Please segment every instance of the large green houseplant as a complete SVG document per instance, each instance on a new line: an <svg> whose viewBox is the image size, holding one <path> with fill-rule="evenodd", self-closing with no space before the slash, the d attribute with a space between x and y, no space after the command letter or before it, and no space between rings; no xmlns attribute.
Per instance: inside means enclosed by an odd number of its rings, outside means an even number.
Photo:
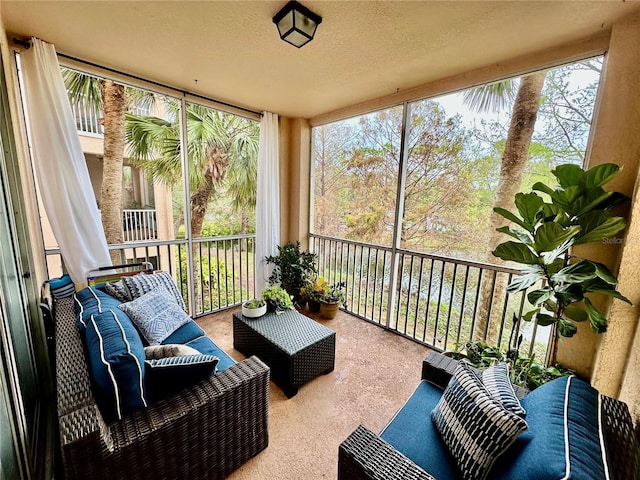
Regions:
<svg viewBox="0 0 640 480"><path fill-rule="evenodd" d="M513 223L515 227L502 227L497 229L515 239L501 244L492 253L501 259L526 265L522 272L507 288L510 292L523 291L535 286L526 296L533 308L522 317L527 321L536 320L539 325L557 325L556 334L566 337L572 337L577 331L577 324L588 320L593 331L599 333L607 331L607 318L592 302L590 296L595 293L607 295L629 303L628 299L616 290L617 279L605 265L569 253L572 247L593 242L602 242L623 230L626 226L623 218L610 213L610 209L628 200L625 196L617 192L605 191L602 187L620 173L620 168L614 164L602 164L586 170L574 165L561 165L552 171L559 185L553 188L541 182L535 183L530 193L518 193L515 198L516 213L497 207L494 211Z"/></svg>
<svg viewBox="0 0 640 480"><path fill-rule="evenodd" d="M278 254L266 257L266 263L274 265L274 269L269 279L269 283L279 285L291 295L292 295L295 303L299 303L301 296L301 289L306 286L312 275L317 273L316 263L317 255L306 251L301 251L300 242L295 243L290 242L283 246L278 246Z"/></svg>

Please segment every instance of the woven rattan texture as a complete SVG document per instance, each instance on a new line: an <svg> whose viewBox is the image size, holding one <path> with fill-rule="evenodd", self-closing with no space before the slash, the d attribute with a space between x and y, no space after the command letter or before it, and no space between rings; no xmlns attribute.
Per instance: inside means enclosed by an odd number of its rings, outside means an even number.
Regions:
<svg viewBox="0 0 640 480"><path fill-rule="evenodd" d="M296 394L298 388L318 375L332 371L335 364L335 332L307 317L296 312L292 311L279 315L271 313L257 319L248 319L238 312L233 315L234 348L246 355L256 355L271 367L273 380L282 387L286 395L290 397Z"/></svg>
<svg viewBox="0 0 640 480"><path fill-rule="evenodd" d="M60 301L56 306L56 349L60 439L66 480L83 479L180 479L184 478L221 479L268 446L269 368L256 357L252 357L206 379L194 386L109 425L105 424L91 392L84 350L72 310L67 301Z"/></svg>
<svg viewBox="0 0 640 480"><path fill-rule="evenodd" d="M606 396L601 396L604 415L602 417L610 472L612 480L640 480L640 441L633 429L633 423L627 405L622 402Z"/></svg>
<svg viewBox="0 0 640 480"><path fill-rule="evenodd" d="M361 425L339 446L338 473L338 480L362 480L366 479L385 480L435 480L435 478L416 465L390 445L365 427Z"/></svg>

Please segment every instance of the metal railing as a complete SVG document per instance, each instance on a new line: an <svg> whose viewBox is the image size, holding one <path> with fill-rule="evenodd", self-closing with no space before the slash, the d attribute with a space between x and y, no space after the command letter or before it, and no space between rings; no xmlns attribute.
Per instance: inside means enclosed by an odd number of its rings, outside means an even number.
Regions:
<svg viewBox="0 0 640 480"><path fill-rule="evenodd" d="M75 118L77 131L84 134L102 137L104 132L103 127L101 123L102 113L99 109L91 108L88 102L72 102L71 103L73 114Z"/></svg>
<svg viewBox="0 0 640 480"><path fill-rule="evenodd" d="M519 271L511 268L400 249L312 234L310 250L318 255L318 272L330 283L344 282L346 286L346 311L418 342L439 350L452 350L466 342L480 340L506 348L512 335L516 338L522 336L521 352L536 355L537 359L544 360L550 331L529 322L514 324L513 315L520 317L525 306L526 292L508 293L505 288Z"/></svg>
<svg viewBox="0 0 640 480"><path fill-rule="evenodd" d="M169 272L174 279L190 311L197 317L240 305L243 301L255 297L255 271L254 266L255 234L218 237L195 238L192 243L193 264L189 265L187 252L189 248L187 240L146 241L129 244L110 245L109 250L119 252L119 260L113 264L144 262L150 262L155 269ZM60 249L45 249L49 278L59 277L65 270L60 251ZM194 286L194 304L191 311L188 286L189 269L193 270Z"/></svg>
<svg viewBox="0 0 640 480"><path fill-rule="evenodd" d="M123 241L127 242L153 240L157 239L157 234L156 211L151 209L123 209Z"/></svg>

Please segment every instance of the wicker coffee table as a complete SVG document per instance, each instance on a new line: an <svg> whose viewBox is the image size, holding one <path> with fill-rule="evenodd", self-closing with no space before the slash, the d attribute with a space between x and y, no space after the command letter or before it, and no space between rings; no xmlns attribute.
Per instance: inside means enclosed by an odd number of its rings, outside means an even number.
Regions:
<svg viewBox="0 0 640 480"><path fill-rule="evenodd" d="M248 356L255 355L271 367L271 377L281 387L288 398L295 396L299 387L319 375L331 372L335 364L335 332L296 311L291 310L279 315L270 312L259 318L244 317L241 312L233 313L233 326L234 348Z"/></svg>

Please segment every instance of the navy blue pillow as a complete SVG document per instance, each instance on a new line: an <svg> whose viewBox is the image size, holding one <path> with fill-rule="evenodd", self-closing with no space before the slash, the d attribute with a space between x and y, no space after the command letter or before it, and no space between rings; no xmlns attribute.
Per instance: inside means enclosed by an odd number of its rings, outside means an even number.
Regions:
<svg viewBox="0 0 640 480"><path fill-rule="evenodd" d="M150 398L154 401L193 385L199 381L210 376L215 370L219 360L217 356L200 354L194 355L167 357L159 359L146 360L145 364L146 374L146 388Z"/></svg>
<svg viewBox="0 0 640 480"><path fill-rule="evenodd" d="M522 407L526 410L529 429L523 433L496 463L488 478L496 479L533 478L537 480L572 478L583 480L601 480L606 478L606 459L601 448L601 431L599 423L599 393L587 383L575 377L563 377L547 383L536 389L521 400Z"/></svg>
<svg viewBox="0 0 640 480"><path fill-rule="evenodd" d="M96 400L106 422L116 420L147 406L144 388L144 372L145 353L141 339L129 318L118 308L95 313L89 319L85 333L90 369L95 386Z"/></svg>
<svg viewBox="0 0 640 480"><path fill-rule="evenodd" d="M78 326L82 334L84 334L87 324L93 314L100 313L117 308L122 302L111 296L102 290L95 287L86 287L75 294L74 305Z"/></svg>

